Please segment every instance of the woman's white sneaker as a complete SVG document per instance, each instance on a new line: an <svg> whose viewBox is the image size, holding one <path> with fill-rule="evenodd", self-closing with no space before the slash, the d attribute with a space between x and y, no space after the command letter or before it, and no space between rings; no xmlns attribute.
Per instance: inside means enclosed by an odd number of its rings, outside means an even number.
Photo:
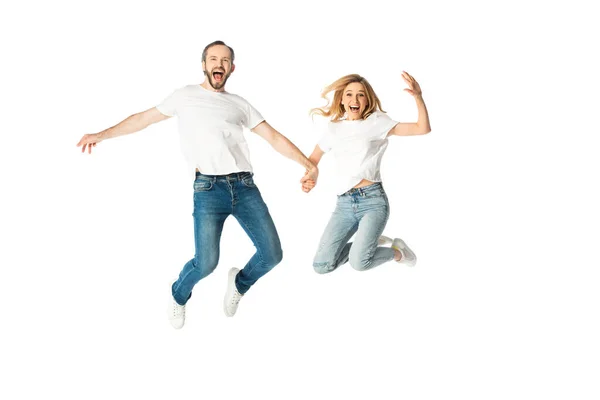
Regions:
<svg viewBox="0 0 600 400"><path fill-rule="evenodd" d="M236 268L231 268L228 275L228 281L227 290L224 299L224 311L226 316L230 317L234 316L237 310L240 301L243 295L239 293L236 287L235 283L235 279L240 270Z"/></svg>
<svg viewBox="0 0 600 400"><path fill-rule="evenodd" d="M389 245L393 243L393 240L387 236L381 235L378 240L378 246L384 246Z"/></svg>
<svg viewBox="0 0 600 400"><path fill-rule="evenodd" d="M399 238L395 238L392 243L391 248L398 250L402 255L401 259L396 262L405 264L411 267L415 266L416 262L416 256L412 250L407 246L403 240Z"/></svg>

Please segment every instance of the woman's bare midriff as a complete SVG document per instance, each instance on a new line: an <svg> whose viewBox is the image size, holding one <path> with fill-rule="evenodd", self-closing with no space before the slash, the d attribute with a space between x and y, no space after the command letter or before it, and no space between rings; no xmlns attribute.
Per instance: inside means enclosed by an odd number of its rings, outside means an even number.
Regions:
<svg viewBox="0 0 600 400"><path fill-rule="evenodd" d="M375 183L375 182L370 181L365 179L363 179L356 185L352 188L359 188L371 185Z"/></svg>

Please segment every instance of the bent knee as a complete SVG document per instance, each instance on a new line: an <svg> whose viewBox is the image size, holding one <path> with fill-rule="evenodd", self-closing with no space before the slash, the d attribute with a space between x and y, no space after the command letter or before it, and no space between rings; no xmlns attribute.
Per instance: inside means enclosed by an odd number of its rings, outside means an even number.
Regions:
<svg viewBox="0 0 600 400"><path fill-rule="evenodd" d="M200 271L202 276L206 276L212 273L216 268L218 264L218 257L205 258L196 256L192 261L192 265L194 269Z"/></svg>
<svg viewBox="0 0 600 400"><path fill-rule="evenodd" d="M350 258L349 262L352 268L358 271L363 271L369 269L371 265L371 260L369 259L354 259Z"/></svg>
<svg viewBox="0 0 600 400"><path fill-rule="evenodd" d="M316 273L321 274L325 274L330 272L334 269L329 262L314 262L313 264L313 268Z"/></svg>
<svg viewBox="0 0 600 400"><path fill-rule="evenodd" d="M283 252L281 247L276 247L278 248L271 249L268 253L263 255L263 262L271 267L275 266L281 262L283 258Z"/></svg>

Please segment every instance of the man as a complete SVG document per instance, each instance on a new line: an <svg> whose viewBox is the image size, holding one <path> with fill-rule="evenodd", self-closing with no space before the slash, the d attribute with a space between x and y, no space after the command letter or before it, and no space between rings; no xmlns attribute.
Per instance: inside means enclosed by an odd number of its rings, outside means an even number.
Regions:
<svg viewBox="0 0 600 400"><path fill-rule="evenodd" d="M179 117L179 130L183 153L191 168L195 168L194 197L195 255L183 268L177 280L172 285L172 303L169 310L169 320L174 328L180 329L185 321L185 306L196 283L214 271L219 260L219 242L225 219L230 215L234 216L251 239L257 250L242 270L233 267L228 274L228 284L224 302L224 310L227 316L234 316L241 298L255 282L281 261L282 252L278 235L268 210L253 180L248 147L243 134L244 126L268 141L276 151L302 165L307 170L301 181L316 180L318 176L318 169L294 144L268 124L256 109L241 97L224 91L226 82L235 69L233 49L220 40L206 46L202 55L202 65L205 78L201 85L189 85L176 90L159 105L143 112L132 115L118 124L99 133L84 135L77 145L91 153L92 149L103 140L136 132L173 116Z"/></svg>

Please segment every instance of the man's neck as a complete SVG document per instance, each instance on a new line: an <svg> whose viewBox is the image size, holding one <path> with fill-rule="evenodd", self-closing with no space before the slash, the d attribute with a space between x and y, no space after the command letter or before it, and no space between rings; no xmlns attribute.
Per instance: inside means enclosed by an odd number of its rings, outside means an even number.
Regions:
<svg viewBox="0 0 600 400"><path fill-rule="evenodd" d="M209 91L216 92L225 92L225 86L224 86L219 89L214 89L210 84L208 81L208 79L205 79L205 80L200 86Z"/></svg>

